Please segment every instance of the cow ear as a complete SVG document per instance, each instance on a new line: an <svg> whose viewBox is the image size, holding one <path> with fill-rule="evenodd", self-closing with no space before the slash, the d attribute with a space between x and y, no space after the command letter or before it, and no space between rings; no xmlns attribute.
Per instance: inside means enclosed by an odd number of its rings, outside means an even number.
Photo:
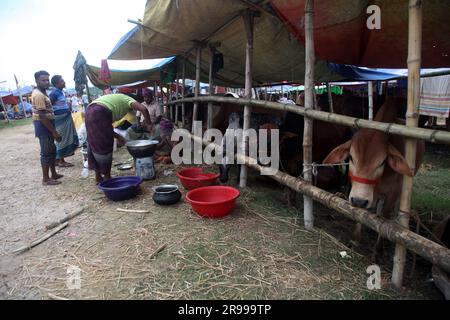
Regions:
<svg viewBox="0 0 450 320"><path fill-rule="evenodd" d="M405 175L411 177L413 176L412 170L410 168L406 160L402 155L392 144L388 144L387 155L387 160L390 167L395 171L403 175Z"/></svg>
<svg viewBox="0 0 450 320"><path fill-rule="evenodd" d="M351 139L345 143L337 147L327 156L323 162L324 164L328 164L339 163L345 160L349 155L351 143Z"/></svg>

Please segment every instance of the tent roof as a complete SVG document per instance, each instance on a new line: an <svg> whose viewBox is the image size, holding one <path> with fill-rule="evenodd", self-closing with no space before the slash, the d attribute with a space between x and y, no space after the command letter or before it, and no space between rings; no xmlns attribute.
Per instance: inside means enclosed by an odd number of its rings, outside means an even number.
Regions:
<svg viewBox="0 0 450 320"><path fill-rule="evenodd" d="M170 57L165 59L150 69L138 70L118 70L114 69L110 70L111 75L111 79L107 83L99 79L100 72L101 68L93 66L86 64L86 73L90 80L95 86L103 89L109 86L113 86L124 85L134 83L140 81L160 81L161 70L162 70L169 65L176 62L175 57Z"/></svg>
<svg viewBox="0 0 450 320"><path fill-rule="evenodd" d="M376 0L372 1L364 0L322 0L315 1L314 16L314 38L316 55L322 59L337 63L379 68L407 68L408 27L408 0ZM434 0L422 1L423 8L422 63L423 68L450 67L450 25L448 17L450 10L450 1ZM300 41L304 42L304 32L301 24L304 14L305 0L271 0L271 3L281 17L289 26L293 33ZM381 16L381 30L368 30L367 25L367 19L371 16L365 12L369 5L376 5L380 8Z"/></svg>
<svg viewBox="0 0 450 320"><path fill-rule="evenodd" d="M12 92L14 96L27 95L31 94L33 90L33 87L31 86L26 86L22 88L20 88L17 90L13 90Z"/></svg>
<svg viewBox="0 0 450 320"><path fill-rule="evenodd" d="M122 38L113 50L109 57L113 59L142 59L166 57L176 55L187 57L186 74L192 78L195 73L195 41L214 43L221 43L217 50L223 54L224 60L224 68L217 73L214 81L216 85L233 86L243 86L245 81L245 60L246 34L242 16L242 12L250 6L243 1L215 0L181 0L175 1L153 0L147 2L142 26L134 28ZM303 82L304 76L304 46L290 32L283 22L275 15L266 11L254 20L254 46L253 73L254 85L271 82ZM340 76L332 73L327 67L325 61L317 59L315 69L317 81L341 80ZM201 68L201 81L208 82L209 59L209 51L205 48L202 55ZM178 74L181 75L181 62L178 66ZM260 0L252 0L253 3L260 3Z"/></svg>

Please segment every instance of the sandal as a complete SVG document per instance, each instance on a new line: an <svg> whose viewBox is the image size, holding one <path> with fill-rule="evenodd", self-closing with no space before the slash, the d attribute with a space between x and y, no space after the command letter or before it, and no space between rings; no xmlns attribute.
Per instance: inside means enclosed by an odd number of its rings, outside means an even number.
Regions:
<svg viewBox="0 0 450 320"><path fill-rule="evenodd" d="M61 178L65 176L61 174L57 174L56 177L53 177L52 175L51 180L56 180Z"/></svg>
<svg viewBox="0 0 450 320"><path fill-rule="evenodd" d="M61 181L58 181L56 180L51 179L47 181L43 181L42 184L46 186L52 185L56 185L61 184Z"/></svg>

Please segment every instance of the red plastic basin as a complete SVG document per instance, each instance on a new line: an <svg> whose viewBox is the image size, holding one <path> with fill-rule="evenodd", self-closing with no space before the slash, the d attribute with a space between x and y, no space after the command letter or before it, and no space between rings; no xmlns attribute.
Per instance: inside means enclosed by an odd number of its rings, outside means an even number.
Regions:
<svg viewBox="0 0 450 320"><path fill-rule="evenodd" d="M194 211L203 217L216 218L222 217L228 215L234 208L236 204L236 200L240 194L239 190L228 186L208 186L195 189L188 192L185 199L190 203Z"/></svg>
<svg viewBox="0 0 450 320"><path fill-rule="evenodd" d="M217 183L217 179L220 174L216 173L203 173L202 168L196 167L192 168L188 168L181 170L176 173L179 178L181 183L185 189L190 190L201 187L213 185Z"/></svg>

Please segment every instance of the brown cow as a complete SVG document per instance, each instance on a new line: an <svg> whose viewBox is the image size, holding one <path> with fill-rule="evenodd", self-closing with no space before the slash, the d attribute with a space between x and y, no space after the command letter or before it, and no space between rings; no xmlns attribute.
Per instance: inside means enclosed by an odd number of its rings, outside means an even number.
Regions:
<svg viewBox="0 0 450 320"><path fill-rule="evenodd" d="M425 148L425 142L417 141L416 168L410 168L404 157L405 139L399 136L389 135L377 130L367 129L361 129L354 135L352 139L334 149L325 159L323 163L339 163L349 158L349 176L352 182L349 198L352 205L361 208L372 209L376 207L379 200L384 199L382 213L384 217L390 218L398 206L402 183L402 175L413 176L420 166ZM376 115L375 121L393 123L396 119L396 106L398 102L396 98L388 98ZM355 232L355 242L359 242L361 238L361 225L357 224ZM377 243L377 250L380 244L380 237Z"/></svg>

